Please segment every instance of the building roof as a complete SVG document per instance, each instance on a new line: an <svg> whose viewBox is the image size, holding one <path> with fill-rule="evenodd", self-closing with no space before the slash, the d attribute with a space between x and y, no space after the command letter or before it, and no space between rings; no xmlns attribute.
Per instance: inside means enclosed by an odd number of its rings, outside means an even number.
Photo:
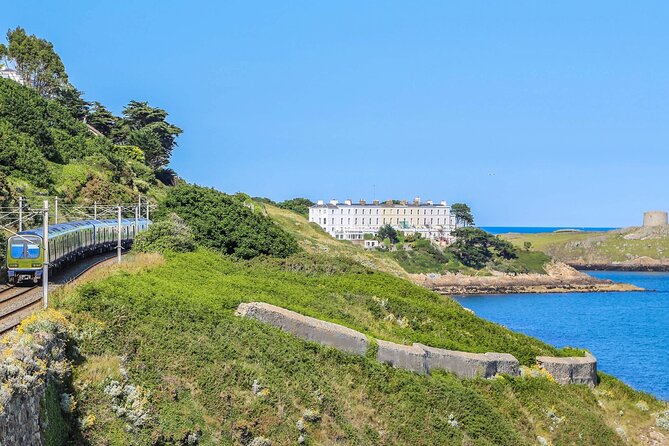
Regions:
<svg viewBox="0 0 669 446"><path fill-rule="evenodd" d="M366 203L362 204L358 202L352 202L350 205L345 202L338 202L336 205L329 202L321 204L315 204L309 208L323 208L336 209L340 207L357 207L361 208L368 207L385 207L389 208L398 207L402 208L439 207L449 207L447 204L435 203L430 204L426 202L419 203L409 202L404 204L381 202L377 204L371 203Z"/></svg>

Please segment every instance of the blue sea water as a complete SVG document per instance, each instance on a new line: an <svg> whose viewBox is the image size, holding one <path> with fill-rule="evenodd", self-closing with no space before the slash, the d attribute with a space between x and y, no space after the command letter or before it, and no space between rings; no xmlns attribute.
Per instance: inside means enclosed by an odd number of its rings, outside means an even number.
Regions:
<svg viewBox="0 0 669 446"><path fill-rule="evenodd" d="M597 357L599 369L617 377L636 389L645 391L665 400L669 400L669 273L641 272L588 272L593 276L637 285L651 291L639 292L527 294L472 296L456 298L463 306L472 310L479 316L559 347L569 346L585 348Z"/></svg>
<svg viewBox="0 0 669 446"><path fill-rule="evenodd" d="M563 229L576 229L576 230L592 232L599 231L608 231L618 228L608 227L518 227L496 226L482 226L481 228L493 234L503 234L512 232L517 233L537 233L554 232Z"/></svg>

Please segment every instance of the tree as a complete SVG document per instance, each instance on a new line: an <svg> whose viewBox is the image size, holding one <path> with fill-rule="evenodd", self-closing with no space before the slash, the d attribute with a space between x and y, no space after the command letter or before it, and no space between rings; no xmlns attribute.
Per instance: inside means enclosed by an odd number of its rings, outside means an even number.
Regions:
<svg viewBox="0 0 669 446"><path fill-rule="evenodd" d="M315 203L310 200L306 198L298 198L300 197L288 200L282 202L277 205L280 208L290 210L295 212L307 218L309 214L309 207L313 206Z"/></svg>
<svg viewBox="0 0 669 446"><path fill-rule="evenodd" d="M525 251L530 251L532 247L532 243L528 241L525 241L523 244Z"/></svg>
<svg viewBox="0 0 669 446"><path fill-rule="evenodd" d="M399 237L397 232L391 225L387 224L380 227L377 233L377 239L382 240L389 239L392 244L399 242Z"/></svg>
<svg viewBox="0 0 669 446"><path fill-rule="evenodd" d="M91 104L83 99L83 92L69 85L59 91L57 97L57 101L67 109L72 115L74 117L79 120L84 120L88 113Z"/></svg>
<svg viewBox="0 0 669 446"><path fill-rule="evenodd" d="M474 225L474 218L468 205L463 203L454 203L451 207L451 212L454 217L456 222L456 226L459 225L470 226Z"/></svg>
<svg viewBox="0 0 669 446"><path fill-rule="evenodd" d="M33 35L28 35L23 28L19 27L7 32L7 45L0 43L0 56L6 64L15 68L25 85L32 87L41 95L47 97L54 97L69 86L68 77L63 63L60 57L54 50L52 43Z"/></svg>
<svg viewBox="0 0 669 446"><path fill-rule="evenodd" d="M119 144L136 145L144 151L147 163L152 168L157 169L168 164L173 149L177 146L176 138L184 131L166 121L168 114L165 110L149 106L148 102L141 102L132 100L123 110L123 118L116 125L112 133L115 142Z"/></svg>
<svg viewBox="0 0 669 446"><path fill-rule="evenodd" d="M496 256L506 259L512 259L517 257L516 250L511 243L478 228L465 227L456 229L453 233L457 240L449 247L455 255L464 265L478 269L482 268Z"/></svg>
<svg viewBox="0 0 669 446"><path fill-rule="evenodd" d="M105 136L110 137L114 126L118 119L118 118L111 113L106 107L99 102L96 101L92 103L85 121Z"/></svg>

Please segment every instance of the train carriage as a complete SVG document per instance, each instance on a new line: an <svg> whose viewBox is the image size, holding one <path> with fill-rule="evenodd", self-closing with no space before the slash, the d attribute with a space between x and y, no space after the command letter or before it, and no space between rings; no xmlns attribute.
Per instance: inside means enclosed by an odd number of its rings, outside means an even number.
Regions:
<svg viewBox="0 0 669 446"><path fill-rule="evenodd" d="M49 240L49 256L46 260L50 269L56 269L90 255L104 252L116 249L118 242L118 220L88 220L63 223L49 226L48 230ZM24 282L41 283L43 265L45 261L43 249L43 228L21 231L7 240L7 265L9 282L13 284ZM126 249L130 247L137 233L146 229L151 221L143 218L138 220L132 219L122 219L121 224L121 246Z"/></svg>

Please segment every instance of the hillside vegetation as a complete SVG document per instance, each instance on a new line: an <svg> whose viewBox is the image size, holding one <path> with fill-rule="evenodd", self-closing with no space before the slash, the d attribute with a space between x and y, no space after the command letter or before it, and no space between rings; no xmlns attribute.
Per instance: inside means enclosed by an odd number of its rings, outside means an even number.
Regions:
<svg viewBox="0 0 669 446"><path fill-rule="evenodd" d="M79 419L89 420L78 433L93 444L186 444L186 438L198 438L198 444L257 444L290 445L303 435L306 444L415 445L532 445L540 435L555 445L626 445L615 429L621 428L634 440L654 429L655 414L667 406L602 374L602 383L594 391L584 386L561 386L544 377L529 377L461 380L445 373L421 376L382 365L370 357L353 357L319 345L304 342L270 326L233 315L239 302L264 301L356 329L374 337L404 343L417 342L474 352L496 351L512 353L528 366L536 354L561 354L553 347L474 316L452 300L385 273L372 271L358 264L324 255L300 254L284 259L260 258L242 262L202 249L192 253L166 255L165 260L139 257L106 279L94 281L58 297L56 305L79 327L83 360L76 368L74 377Z"/></svg>

